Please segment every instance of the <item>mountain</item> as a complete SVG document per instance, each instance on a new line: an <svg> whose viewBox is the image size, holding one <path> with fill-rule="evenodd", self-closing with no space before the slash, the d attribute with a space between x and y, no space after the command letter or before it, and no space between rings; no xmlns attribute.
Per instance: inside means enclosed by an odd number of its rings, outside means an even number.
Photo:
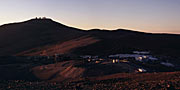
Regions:
<svg viewBox="0 0 180 90"><path fill-rule="evenodd" d="M83 30L67 26L49 19L44 18L46 19L32 19L24 22L7 24L0 26L0 56L9 56L13 55L24 56L33 56L44 55L65 54L88 55L86 54L95 55L105 55L121 53L130 53L135 50L145 51L144 50L150 51L154 54L161 55L180 56L180 41L180 35L172 34L156 34L140 32L128 30L121 29L115 30L101 30L97 29L89 30Z"/></svg>
<svg viewBox="0 0 180 90"><path fill-rule="evenodd" d="M22 52L39 47L42 47L46 45L53 45L57 43L61 43L65 41L66 41L83 36L85 36L85 35L82 30L77 29L65 26L50 19L33 19L23 22L4 25L0 27L0 55L15 55Z"/></svg>

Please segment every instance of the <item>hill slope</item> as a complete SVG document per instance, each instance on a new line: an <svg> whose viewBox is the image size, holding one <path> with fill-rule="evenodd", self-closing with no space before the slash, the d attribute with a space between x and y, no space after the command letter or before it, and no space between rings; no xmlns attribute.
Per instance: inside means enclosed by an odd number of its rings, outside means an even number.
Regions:
<svg viewBox="0 0 180 90"><path fill-rule="evenodd" d="M123 53L130 53L135 50L144 51L144 50L151 51L155 54L161 54L166 55L179 56L180 50L180 46L179 48L180 42L180 35L166 34L155 34L139 32L132 31L119 29L120 30L110 31L103 31L99 30L91 31L87 32L89 33L93 36L97 37L102 41L85 47L80 48L79 47L75 53L86 54L102 54L102 53L106 55L112 54Z"/></svg>
<svg viewBox="0 0 180 90"><path fill-rule="evenodd" d="M83 36L84 35L83 31L81 31L78 29L72 28L53 21L50 19L34 19L20 23L17 23L4 25L0 27L0 55L14 55L18 53L24 52L24 51L39 47L43 46L48 45L59 43L66 41Z"/></svg>
<svg viewBox="0 0 180 90"><path fill-rule="evenodd" d="M151 53L159 54L175 56L179 56L180 54L180 41L180 35L168 34L155 34L139 32L121 29L112 31L104 30L100 30L96 29L87 31L74 28L63 25L50 19L32 19L27 21L19 23L8 24L1 26L0 27L0 56L11 55L41 55L44 51L48 52L47 55L52 55L56 53L68 53L81 55L83 54L100 55L104 55L120 53L128 53L133 51L134 50L148 50L153 52Z"/></svg>

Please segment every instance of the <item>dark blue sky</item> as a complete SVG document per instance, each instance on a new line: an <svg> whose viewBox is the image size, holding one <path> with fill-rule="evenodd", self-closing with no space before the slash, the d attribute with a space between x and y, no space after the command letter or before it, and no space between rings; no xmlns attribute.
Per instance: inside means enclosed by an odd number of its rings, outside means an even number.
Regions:
<svg viewBox="0 0 180 90"><path fill-rule="evenodd" d="M79 28L86 29L98 28L105 29L113 29L122 28L131 29L148 32L160 32L164 33L168 32L173 33L180 33L180 0L1 0L0 5L0 25L6 23L14 22L17 21L21 21L29 19L36 17L44 16L49 17L59 22L72 26Z"/></svg>

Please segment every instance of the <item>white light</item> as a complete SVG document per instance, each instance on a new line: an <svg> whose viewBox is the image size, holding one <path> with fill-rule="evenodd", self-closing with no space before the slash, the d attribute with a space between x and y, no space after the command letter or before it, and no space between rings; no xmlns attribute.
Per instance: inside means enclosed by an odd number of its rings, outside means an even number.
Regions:
<svg viewBox="0 0 180 90"><path fill-rule="evenodd" d="M116 63L116 60L113 59L113 63Z"/></svg>

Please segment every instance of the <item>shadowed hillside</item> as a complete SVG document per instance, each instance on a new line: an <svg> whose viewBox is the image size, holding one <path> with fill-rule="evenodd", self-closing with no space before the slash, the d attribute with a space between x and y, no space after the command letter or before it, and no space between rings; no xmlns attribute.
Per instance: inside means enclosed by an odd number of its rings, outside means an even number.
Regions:
<svg viewBox="0 0 180 90"><path fill-rule="evenodd" d="M81 55L85 54L96 55L106 55L120 53L128 53L133 51L134 50L147 50L157 55L164 55L179 56L180 50L180 42L176 42L180 40L180 35L170 34L155 34L139 32L129 30L125 30L121 29L112 31L104 30L100 30L96 29L87 31L74 28L63 25L50 19L32 19L24 22L8 24L0 26L0 54L1 56L8 55L26 55L30 56L35 55L41 55L44 51L48 52L47 55L50 55L68 53Z"/></svg>
<svg viewBox="0 0 180 90"><path fill-rule="evenodd" d="M140 32L133 31L120 29L118 30L113 31L101 30L92 30L88 31L89 34L95 37L98 37L101 41L91 45L84 47L79 48L74 52L76 53L83 54L104 55L114 54L121 53L131 53L131 52L136 50L141 51L145 50L150 51L152 51L153 54L160 55L164 55L179 56L180 50L180 46L179 48L180 42L180 35L170 34L155 34Z"/></svg>
<svg viewBox="0 0 180 90"><path fill-rule="evenodd" d="M66 41L83 36L84 35L83 31L81 31L78 29L72 28L53 21L50 19L34 19L20 23L17 23L4 25L0 27L0 55L13 55L35 48L47 45L50 45L63 42Z"/></svg>

